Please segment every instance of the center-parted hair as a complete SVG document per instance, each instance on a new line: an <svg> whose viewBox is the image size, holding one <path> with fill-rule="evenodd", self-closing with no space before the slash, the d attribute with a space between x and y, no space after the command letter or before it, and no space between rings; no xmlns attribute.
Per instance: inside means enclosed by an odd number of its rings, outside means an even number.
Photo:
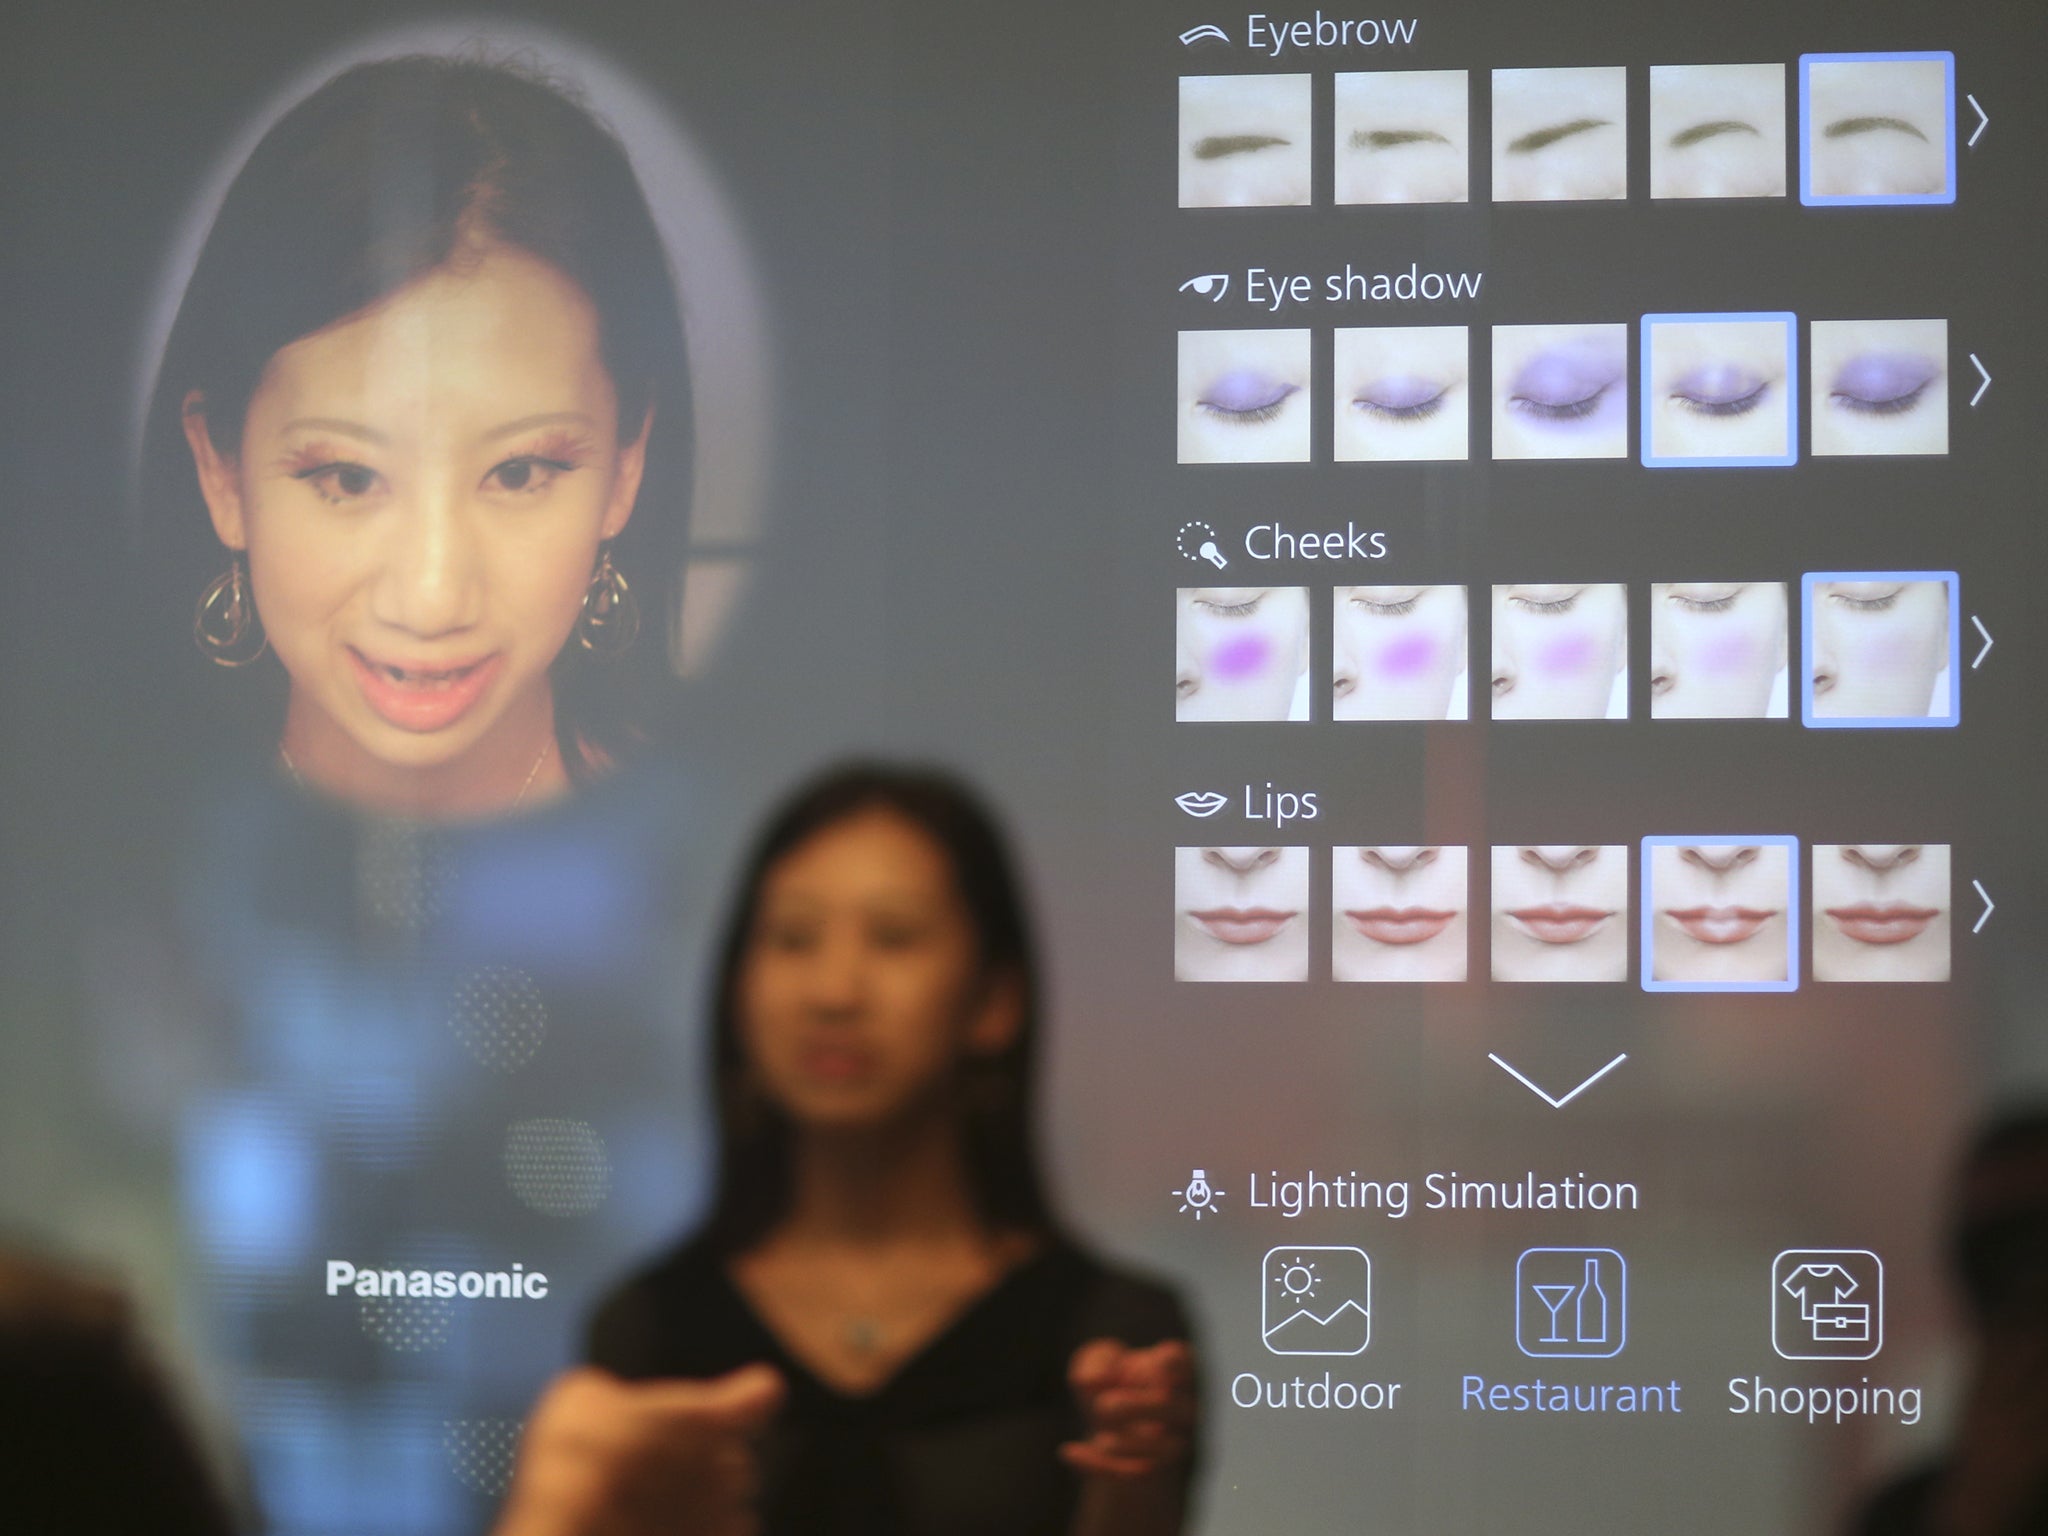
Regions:
<svg viewBox="0 0 2048 1536"><path fill-rule="evenodd" d="M722 936L712 994L712 1046L720 1160L718 1182L705 1237L726 1254L742 1250L763 1236L788 1210L792 1194L791 1124L760 1091L747 1057L741 1015L741 975L753 942L765 880L783 860L817 834L875 810L894 814L919 829L943 854L975 938L982 984L1005 980L1017 988L1021 1024L1011 1045L990 1056L969 1056L963 1064L961 1133L970 1187L980 1218L991 1227L1040 1232L1052 1226L1033 1146L1034 1073L1041 986L1030 921L1007 842L991 810L959 779L935 769L856 761L828 768L799 788L772 814L751 850Z"/></svg>
<svg viewBox="0 0 2048 1536"><path fill-rule="evenodd" d="M249 403L272 357L285 346L356 314L430 272L476 261L493 246L512 246L552 265L587 295L597 315L600 351L618 399L620 438L635 438L650 407L655 417L639 499L611 554L645 610L641 641L624 657L599 660L571 642L555 665L558 735L572 772L606 762L642 732L649 691L661 686L687 513L690 415L683 329L667 252L622 143L562 86L527 67L482 59L412 56L359 64L337 75L277 120L233 180L201 251L169 337L144 439L143 494L153 518L176 519L170 543L191 553L171 565L192 593L223 565L182 439L184 400L197 390L212 441L225 455L237 455Z"/></svg>

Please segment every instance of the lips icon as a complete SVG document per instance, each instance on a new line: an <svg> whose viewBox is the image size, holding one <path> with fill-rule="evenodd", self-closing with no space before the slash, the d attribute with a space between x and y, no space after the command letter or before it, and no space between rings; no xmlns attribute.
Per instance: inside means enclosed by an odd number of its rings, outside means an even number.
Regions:
<svg viewBox="0 0 2048 1536"><path fill-rule="evenodd" d="M1175 802L1185 813L1198 818L1206 818L1218 813L1228 802L1228 797L1218 792L1188 792L1176 797Z"/></svg>

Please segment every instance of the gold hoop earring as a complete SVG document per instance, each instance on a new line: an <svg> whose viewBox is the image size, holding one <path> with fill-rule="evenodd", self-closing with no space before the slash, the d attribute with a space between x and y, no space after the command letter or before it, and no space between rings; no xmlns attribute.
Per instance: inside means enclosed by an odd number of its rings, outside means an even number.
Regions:
<svg viewBox="0 0 2048 1536"><path fill-rule="evenodd" d="M192 636L201 653L216 664L227 668L240 668L256 661L267 648L267 637L254 604L242 554L234 553L228 569L212 580L203 590L195 613Z"/></svg>
<svg viewBox="0 0 2048 1536"><path fill-rule="evenodd" d="M587 651L606 656L615 656L631 646L638 634L640 619L637 603L625 578L612 563L610 549L607 545L585 591L575 631L579 644Z"/></svg>

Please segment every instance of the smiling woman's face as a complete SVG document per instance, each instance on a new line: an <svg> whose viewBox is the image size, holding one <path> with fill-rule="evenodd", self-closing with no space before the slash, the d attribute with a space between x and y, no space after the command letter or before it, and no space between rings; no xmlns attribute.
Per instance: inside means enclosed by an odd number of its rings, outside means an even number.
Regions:
<svg viewBox="0 0 2048 1536"><path fill-rule="evenodd" d="M544 754L554 726L549 667L570 636L602 542L625 527L639 483L643 440L620 443L614 388L599 353L597 317L585 294L552 266L515 250L492 246L459 266L432 271L371 308L286 346L272 358L250 400L237 463L215 453L199 414L187 420L215 530L228 547L246 551L256 608L292 683L283 745L300 771L325 786L375 804L420 804L419 784L432 782L429 809L472 811L502 807Z"/></svg>

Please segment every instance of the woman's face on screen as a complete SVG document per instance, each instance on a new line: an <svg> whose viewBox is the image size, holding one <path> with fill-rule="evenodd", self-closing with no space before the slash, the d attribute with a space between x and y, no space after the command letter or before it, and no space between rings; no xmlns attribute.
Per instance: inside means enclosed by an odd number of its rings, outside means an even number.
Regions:
<svg viewBox="0 0 2048 1536"><path fill-rule="evenodd" d="M1011 989L991 986L981 964L979 939L944 849L926 832L894 811L874 808L827 826L793 848L771 868L763 882L740 971L738 994L742 1046L768 1098L800 1124L847 1129L885 1125L942 1094L967 1052L996 1052L1011 1043L1017 1022Z"/></svg>
<svg viewBox="0 0 2048 1536"><path fill-rule="evenodd" d="M238 464L215 455L201 419L188 413L188 427L217 534L247 557L257 611L292 684L284 742L299 765L319 764L327 783L363 781L393 770L443 770L477 759L529 760L553 729L549 667L570 636L602 542L625 527L639 485L644 441L620 442L614 385L600 355L597 313L581 289L549 264L515 249L491 247L456 265L435 270L367 309L289 344L271 358L249 402Z"/></svg>

